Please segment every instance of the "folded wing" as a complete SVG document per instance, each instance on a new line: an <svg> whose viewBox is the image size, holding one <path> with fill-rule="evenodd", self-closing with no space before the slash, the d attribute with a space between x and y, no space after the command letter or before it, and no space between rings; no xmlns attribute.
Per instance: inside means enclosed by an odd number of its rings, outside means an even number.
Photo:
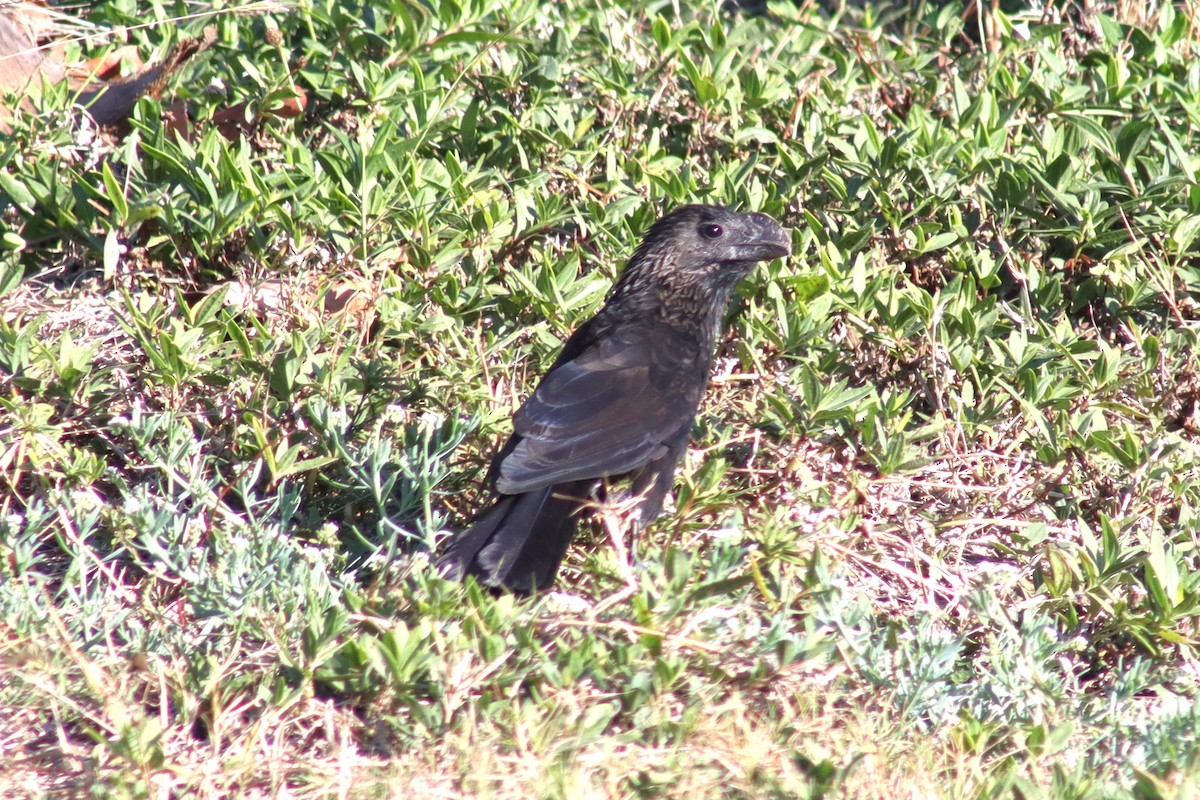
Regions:
<svg viewBox="0 0 1200 800"><path fill-rule="evenodd" d="M500 456L494 469L496 490L505 494L524 493L562 482L625 474L659 459L689 431L704 387L709 364L695 337L665 326L642 325L627 332L610 332L574 357L562 361L545 376L533 394L514 417L514 435Z"/></svg>

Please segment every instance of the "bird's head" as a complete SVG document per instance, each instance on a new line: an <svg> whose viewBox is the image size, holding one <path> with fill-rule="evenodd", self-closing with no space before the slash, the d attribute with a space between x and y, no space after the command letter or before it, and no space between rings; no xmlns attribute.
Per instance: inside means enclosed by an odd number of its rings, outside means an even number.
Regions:
<svg viewBox="0 0 1200 800"><path fill-rule="evenodd" d="M760 213L742 213L711 205L686 205L664 216L649 229L643 240L643 248L669 247L681 266L701 269L714 264L743 265L747 269L755 262L784 257L790 254L790 239L785 230L770 216Z"/></svg>
<svg viewBox="0 0 1200 800"><path fill-rule="evenodd" d="M712 205L687 205L676 209L655 222L646 233L615 290L617 295L644 294L648 297L680 293L693 296L698 303L707 298L717 306L727 302L735 283L748 273L756 262L784 257L790 254L790 239L786 230L770 217L761 213L743 213Z"/></svg>

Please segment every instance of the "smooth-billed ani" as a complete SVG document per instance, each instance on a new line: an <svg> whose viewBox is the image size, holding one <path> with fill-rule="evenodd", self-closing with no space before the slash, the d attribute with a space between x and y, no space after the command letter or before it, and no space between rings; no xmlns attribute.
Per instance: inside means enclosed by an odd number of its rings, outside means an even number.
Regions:
<svg viewBox="0 0 1200 800"><path fill-rule="evenodd" d="M687 205L663 217L650 228L602 309L574 332L534 392L513 417L513 434L494 459L487 478L495 494L493 505L466 530L450 538L440 562L446 574L457 579L473 573L483 584L525 592L547 588L553 581L582 511L594 503L595 492L604 479L628 477L638 504L635 523L640 527L659 515L704 392L735 284L759 262L789 255L789 235L772 217L759 213L738 213L712 205Z"/></svg>

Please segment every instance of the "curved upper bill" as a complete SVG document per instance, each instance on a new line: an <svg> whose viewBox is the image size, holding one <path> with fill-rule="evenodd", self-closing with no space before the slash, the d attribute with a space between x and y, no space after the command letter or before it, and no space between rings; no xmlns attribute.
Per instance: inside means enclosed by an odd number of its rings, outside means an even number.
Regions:
<svg viewBox="0 0 1200 800"><path fill-rule="evenodd" d="M761 261L785 257L791 253L791 241L787 231L778 222L768 215L757 212L745 215L750 230L745 242L738 245L738 249L745 252L745 260Z"/></svg>

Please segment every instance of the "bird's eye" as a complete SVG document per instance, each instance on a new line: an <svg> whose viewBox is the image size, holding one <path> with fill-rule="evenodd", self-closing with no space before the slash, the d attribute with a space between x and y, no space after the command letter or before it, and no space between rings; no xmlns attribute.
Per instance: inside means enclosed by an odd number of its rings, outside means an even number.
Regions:
<svg viewBox="0 0 1200 800"><path fill-rule="evenodd" d="M702 236L709 239L713 239L720 238L723 234L723 229L719 224L713 223L709 223L707 224L701 225L699 229Z"/></svg>

